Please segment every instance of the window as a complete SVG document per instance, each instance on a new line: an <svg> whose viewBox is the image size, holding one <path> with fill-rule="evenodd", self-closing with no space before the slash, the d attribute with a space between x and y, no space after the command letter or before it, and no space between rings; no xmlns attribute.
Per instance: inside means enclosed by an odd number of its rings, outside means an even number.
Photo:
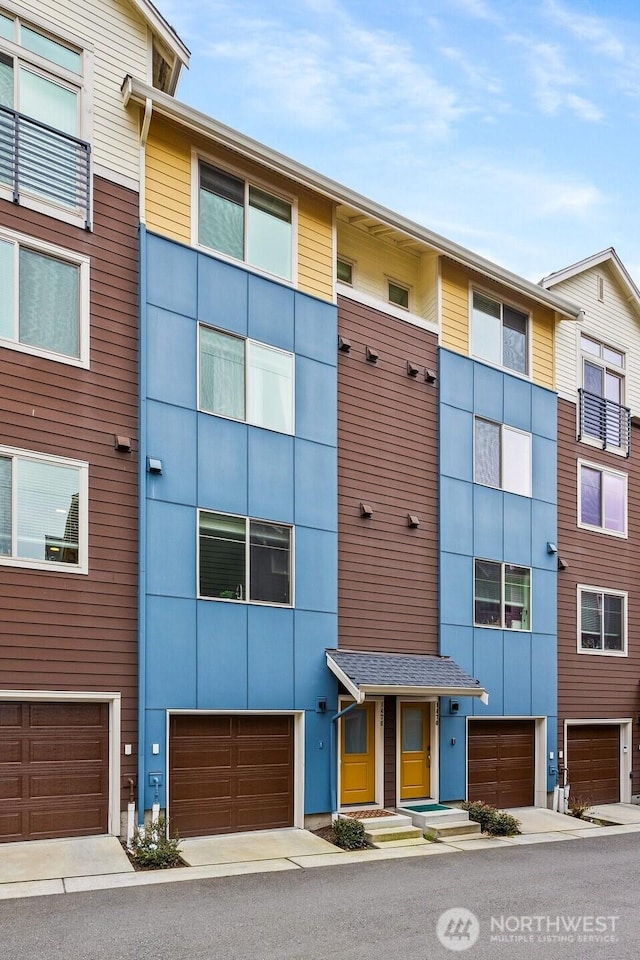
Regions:
<svg viewBox="0 0 640 960"><path fill-rule="evenodd" d="M43 569L55 568L78 572L86 572L87 558L87 465L0 447L0 562Z"/></svg>
<svg viewBox="0 0 640 960"><path fill-rule="evenodd" d="M251 340L245 340L201 325L200 330L200 409L206 412L243 421L282 433L293 433L294 407L294 359L292 354Z"/></svg>
<svg viewBox="0 0 640 960"><path fill-rule="evenodd" d="M601 443L603 447L612 447L628 450L629 438L629 411L624 407L625 355L622 351L608 346L582 333L580 340L582 371L581 410L581 437L593 438Z"/></svg>
<svg viewBox="0 0 640 960"><path fill-rule="evenodd" d="M288 280L292 280L292 204L239 178L200 161L199 168L199 243L234 259L244 261L260 270Z"/></svg>
<svg viewBox="0 0 640 960"><path fill-rule="evenodd" d="M473 291L472 324L472 347L474 355L480 358L523 374L528 375L528 315L491 298L477 291Z"/></svg>
<svg viewBox="0 0 640 960"><path fill-rule="evenodd" d="M85 68L83 52L71 44L49 35L46 31L23 22L21 18L0 12L0 182L10 186L18 197L24 192L72 209L81 209L88 224L89 188L89 152L87 144L78 139L82 134L82 96Z"/></svg>
<svg viewBox="0 0 640 960"><path fill-rule="evenodd" d="M504 563L481 560L475 560L475 625L488 626L513 630L530 630L530 590L531 570L527 568Z"/></svg>
<svg viewBox="0 0 640 960"><path fill-rule="evenodd" d="M291 605L291 579L292 527L251 519L201 511L199 517L199 596L206 598Z"/></svg>
<svg viewBox="0 0 640 960"><path fill-rule="evenodd" d="M57 359L76 359L88 365L88 305L89 261L29 238L0 233L0 285L3 295L0 305L0 345L8 346Z"/></svg>
<svg viewBox="0 0 640 960"><path fill-rule="evenodd" d="M337 280L342 283L349 285L353 285L353 264L350 262L340 258L337 259Z"/></svg>
<svg viewBox="0 0 640 960"><path fill-rule="evenodd" d="M531 434L516 429L503 424L499 424L476 417L474 424L474 482L502 489L506 491L530 497L532 492Z"/></svg>
<svg viewBox="0 0 640 960"><path fill-rule="evenodd" d="M578 587L578 652L596 654L627 656L627 624L626 593L606 591L591 587Z"/></svg>
<svg viewBox="0 0 640 960"><path fill-rule="evenodd" d="M409 309L409 289L392 281L388 281L388 299L390 303L405 309Z"/></svg>
<svg viewBox="0 0 640 960"><path fill-rule="evenodd" d="M595 465L580 462L578 466L579 474L579 526L626 537L627 529L627 478L626 474L603 469Z"/></svg>

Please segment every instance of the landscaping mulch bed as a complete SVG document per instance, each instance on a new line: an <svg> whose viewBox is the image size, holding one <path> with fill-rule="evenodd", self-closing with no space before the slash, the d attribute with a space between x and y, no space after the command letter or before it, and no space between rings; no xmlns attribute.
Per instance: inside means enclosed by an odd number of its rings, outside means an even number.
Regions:
<svg viewBox="0 0 640 960"><path fill-rule="evenodd" d="M366 819L377 818L385 816L394 816L394 813L379 808L377 809L367 809L345 813L344 816L353 819Z"/></svg>

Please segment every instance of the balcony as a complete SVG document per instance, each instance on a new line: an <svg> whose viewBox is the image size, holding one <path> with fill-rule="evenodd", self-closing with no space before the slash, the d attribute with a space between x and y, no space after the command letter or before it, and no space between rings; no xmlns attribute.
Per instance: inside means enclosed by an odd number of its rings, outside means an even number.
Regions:
<svg viewBox="0 0 640 960"><path fill-rule="evenodd" d="M630 451L631 417L631 409L580 388L579 393L579 440L588 439L599 441L603 450L612 449L624 452L628 458Z"/></svg>
<svg viewBox="0 0 640 960"><path fill-rule="evenodd" d="M89 144L0 104L0 184L8 185L12 189L14 202L20 204L22 193L49 201L83 217L86 229L91 229L90 212L91 191L90 168L90 148Z"/></svg>

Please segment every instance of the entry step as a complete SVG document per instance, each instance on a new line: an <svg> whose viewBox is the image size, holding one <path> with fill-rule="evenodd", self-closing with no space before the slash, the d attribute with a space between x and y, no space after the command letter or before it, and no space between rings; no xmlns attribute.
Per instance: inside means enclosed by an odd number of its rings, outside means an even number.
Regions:
<svg viewBox="0 0 640 960"><path fill-rule="evenodd" d="M481 833L481 827L478 822L467 819L467 820L450 821L439 824L437 826L431 825L427 828L427 832L433 834L437 839L462 838L468 838Z"/></svg>
<svg viewBox="0 0 640 960"><path fill-rule="evenodd" d="M365 831L365 836L367 840L375 846L388 842L402 840L423 839L422 831L418 827L408 826L388 826L379 828L371 828Z"/></svg>

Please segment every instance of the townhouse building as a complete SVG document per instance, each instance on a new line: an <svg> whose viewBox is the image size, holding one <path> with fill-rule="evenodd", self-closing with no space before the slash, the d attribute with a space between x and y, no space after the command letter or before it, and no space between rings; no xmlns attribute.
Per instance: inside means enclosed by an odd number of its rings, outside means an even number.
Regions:
<svg viewBox="0 0 640 960"><path fill-rule="evenodd" d="M0 360L2 427L0 442L0 591L4 608L0 632L0 841L121 832L121 814L135 785L137 744L137 418L139 137L136 122L123 111L120 86L127 71L171 92L189 53L147 0L54 3L29 0L19 6L8 1L0 5L0 274L2 281Z"/></svg>

